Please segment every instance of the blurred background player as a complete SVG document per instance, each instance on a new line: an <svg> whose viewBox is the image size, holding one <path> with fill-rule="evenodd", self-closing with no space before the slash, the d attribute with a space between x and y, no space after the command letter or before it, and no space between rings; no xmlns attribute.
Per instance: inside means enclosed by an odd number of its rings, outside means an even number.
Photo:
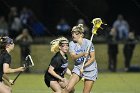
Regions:
<svg viewBox="0 0 140 93"><path fill-rule="evenodd" d="M113 23L113 28L115 28L117 32L117 39L121 41L127 39L128 37L129 29L129 25L127 21L125 20L124 19L123 15L119 14L116 21Z"/></svg>
<svg viewBox="0 0 140 93"><path fill-rule="evenodd" d="M67 19L62 18L59 23L58 23L56 27L58 35L64 35L62 36L67 35L68 37L70 30L70 26L66 20Z"/></svg>
<svg viewBox="0 0 140 93"><path fill-rule="evenodd" d="M107 41L108 41L108 63L109 61L108 69L113 72L116 72L117 65L117 61L118 47L117 36L117 32L115 28L112 28L110 32L109 33Z"/></svg>
<svg viewBox="0 0 140 93"><path fill-rule="evenodd" d="M21 31L23 32L16 37L16 41L18 41L20 48L21 64L22 65L24 63L25 59L29 54L30 56L31 51L30 47L32 42L33 42L33 40L29 33L27 28L25 28ZM28 67L26 70L26 72L28 72L29 74L30 71Z"/></svg>
<svg viewBox="0 0 140 93"><path fill-rule="evenodd" d="M134 34L134 32L129 32L128 37L128 39L127 39L123 49L124 56L125 70L125 71L129 71L131 59L132 59L134 48L135 50L136 40Z"/></svg>

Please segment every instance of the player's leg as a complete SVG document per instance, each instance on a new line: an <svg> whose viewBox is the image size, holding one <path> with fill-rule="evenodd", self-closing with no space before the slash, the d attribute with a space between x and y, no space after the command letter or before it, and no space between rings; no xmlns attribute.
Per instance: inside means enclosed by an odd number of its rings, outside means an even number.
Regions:
<svg viewBox="0 0 140 93"><path fill-rule="evenodd" d="M67 85L69 81L70 80L66 79L65 82L61 82L61 80L59 83L62 89L64 89ZM70 92L70 93L74 93L74 87Z"/></svg>
<svg viewBox="0 0 140 93"><path fill-rule="evenodd" d="M1 81L0 84L0 93L11 93L11 89L7 87L6 88L6 84L5 86Z"/></svg>
<svg viewBox="0 0 140 93"><path fill-rule="evenodd" d="M93 65L91 65L91 67L93 67L94 69L90 71L85 71L83 72L83 78L85 78L85 81L84 81L84 89L83 89L83 93L90 93L91 92L92 87L95 81L96 81L98 74L97 64L94 62ZM89 70L90 68L89 68L90 66L89 67L87 67L87 69L84 70ZM93 66L93 65L95 65ZM96 66L94 67L94 66Z"/></svg>
<svg viewBox="0 0 140 93"><path fill-rule="evenodd" d="M50 87L54 92L55 93L61 93L61 87L57 81L50 81Z"/></svg>
<svg viewBox="0 0 140 93"><path fill-rule="evenodd" d="M73 73L72 77L70 79L68 84L65 88L62 93L71 93L69 92L73 93L71 91L73 90L75 85L79 82L80 78L77 74Z"/></svg>
<svg viewBox="0 0 140 93"><path fill-rule="evenodd" d="M12 87L10 86L8 86L4 84L6 88L9 92L7 93L11 92L9 93L12 93Z"/></svg>
<svg viewBox="0 0 140 93"><path fill-rule="evenodd" d="M90 93L91 90L94 82L95 81L89 80L86 79L84 82L84 86L83 93Z"/></svg>
<svg viewBox="0 0 140 93"><path fill-rule="evenodd" d="M108 65L108 69L111 70L112 70L112 57L110 52L108 55L108 63L109 61Z"/></svg>
<svg viewBox="0 0 140 93"><path fill-rule="evenodd" d="M59 85L62 86L60 87L64 89L68 83L68 79L67 80L66 78L64 82L60 81L59 80Z"/></svg>

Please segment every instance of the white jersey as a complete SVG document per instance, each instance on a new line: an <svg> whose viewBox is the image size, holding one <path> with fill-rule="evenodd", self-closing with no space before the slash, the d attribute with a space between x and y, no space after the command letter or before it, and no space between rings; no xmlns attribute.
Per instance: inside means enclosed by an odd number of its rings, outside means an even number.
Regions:
<svg viewBox="0 0 140 93"><path fill-rule="evenodd" d="M81 52L86 52L89 46L91 45L90 50L90 52L94 51L94 47L91 41L87 39L83 38L83 40L82 45L79 45L79 44L72 41L69 43L69 51L70 53L73 52L76 54L83 53ZM84 56L81 57L77 59L76 58L75 65L77 64L81 64L84 60Z"/></svg>
<svg viewBox="0 0 140 93"><path fill-rule="evenodd" d="M81 77L85 78L86 79L95 81L97 78L98 70L97 69L97 65L96 61L91 63L90 65L85 68L84 67L84 71L82 75L80 74L80 70L82 66L82 64L84 60L84 56L81 57L75 60L75 64L73 70L71 71ZM90 52L93 52L94 51L94 47L91 41L87 39L83 38L83 42L82 45L79 45L79 44L72 41L70 42L69 47L69 51L70 53L73 52L76 54L78 54L82 52L86 52L89 46L91 45L90 50Z"/></svg>

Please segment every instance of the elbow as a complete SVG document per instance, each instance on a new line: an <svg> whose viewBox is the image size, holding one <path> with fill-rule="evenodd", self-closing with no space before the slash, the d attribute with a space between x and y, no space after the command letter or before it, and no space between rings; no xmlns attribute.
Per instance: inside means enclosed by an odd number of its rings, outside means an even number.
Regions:
<svg viewBox="0 0 140 93"><path fill-rule="evenodd" d="M76 60L74 59L76 58L72 57L71 56L72 60Z"/></svg>
<svg viewBox="0 0 140 93"><path fill-rule="evenodd" d="M72 60L74 60L75 62L76 58L75 56L71 56Z"/></svg>
<svg viewBox="0 0 140 93"><path fill-rule="evenodd" d="M51 75L52 71L53 73L52 69L48 69L48 71Z"/></svg>

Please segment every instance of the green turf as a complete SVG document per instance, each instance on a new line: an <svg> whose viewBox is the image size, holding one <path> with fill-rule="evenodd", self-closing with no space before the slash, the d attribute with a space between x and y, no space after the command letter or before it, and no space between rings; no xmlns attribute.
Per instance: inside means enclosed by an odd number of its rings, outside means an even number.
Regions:
<svg viewBox="0 0 140 93"><path fill-rule="evenodd" d="M140 93L140 87L139 89L140 83L140 79L139 81L140 75L140 73L103 73L99 72L99 76L97 81L93 87L92 93ZM18 79L13 87L13 93L52 93L51 90L46 87L43 81L43 74L25 74L23 73ZM35 66L30 70L33 72L44 72L48 66L48 65L50 62L51 58L53 55L50 51L50 46L48 45L32 45L31 49L32 53L31 53ZM96 59L98 64L98 68L104 70L106 70L108 65L107 46L106 44L95 44L96 54ZM13 60L11 66L12 67L18 67L20 64L20 51L18 46L16 46L14 51L12 52L11 53ZM133 57L131 62L134 66L134 64L140 65L139 59L140 57L140 44L138 44L135 49ZM122 69L124 68L123 55L122 50L123 46L122 43L119 47L118 61L117 65L118 65L117 69ZM76 92L74 93L82 93L83 86L82 81L78 83L75 88L76 88ZM69 59L69 66L72 70L73 64L73 63L71 59ZM16 74L9 76L13 79L16 75Z"/></svg>
<svg viewBox="0 0 140 93"><path fill-rule="evenodd" d="M50 46L48 45L32 45L31 50L32 52L31 53L33 60L35 64L35 66L30 70L33 72L44 72L48 66L48 65L50 62L51 58L54 54L50 52ZM98 64L98 68L104 70L106 70L108 66L108 60L107 49L107 45L105 44L95 44L96 55L96 59ZM16 67L20 65L20 51L18 46L16 46L14 51L11 53L13 60L12 65L10 66L15 67ZM131 61L131 64L133 65L137 64L135 65L140 65L139 59L140 57L140 44L137 44L136 48L135 48L133 57ZM124 67L124 62L122 48L123 50L123 45L121 45L123 44L119 45L119 51L118 58L117 69L123 69ZM72 68L74 63L73 62L69 56L69 66L71 70Z"/></svg>
<svg viewBox="0 0 140 93"><path fill-rule="evenodd" d="M138 73L100 73L98 77L98 79L95 83L92 89L92 92L90 93L140 93L140 87L139 89L140 84L139 77L140 79L140 74ZM13 86L13 93L52 93L51 90L52 89L48 89L43 80L43 74L25 74L23 73L17 80ZM83 81L81 81L75 86L76 92L74 93L82 93L83 85ZM15 76L15 73L14 75L9 76L12 78L16 77Z"/></svg>

